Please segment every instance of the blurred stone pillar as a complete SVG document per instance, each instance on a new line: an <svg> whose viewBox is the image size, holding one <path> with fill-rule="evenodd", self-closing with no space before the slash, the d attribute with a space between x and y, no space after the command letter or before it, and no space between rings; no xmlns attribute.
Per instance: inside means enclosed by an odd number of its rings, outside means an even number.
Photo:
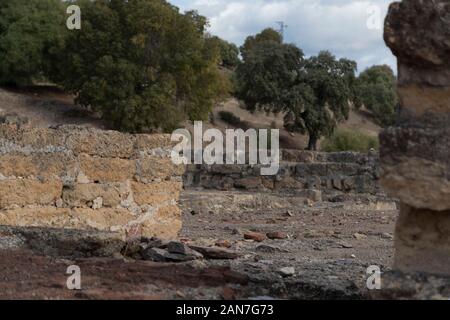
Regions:
<svg viewBox="0 0 450 320"><path fill-rule="evenodd" d="M385 24L385 41L398 59L398 90L401 106L396 127L385 130L381 135L382 185L390 195L399 199L402 203L400 216L396 226L395 255L395 269L405 272L422 272L441 275L450 275L450 0L405 0L391 4Z"/></svg>

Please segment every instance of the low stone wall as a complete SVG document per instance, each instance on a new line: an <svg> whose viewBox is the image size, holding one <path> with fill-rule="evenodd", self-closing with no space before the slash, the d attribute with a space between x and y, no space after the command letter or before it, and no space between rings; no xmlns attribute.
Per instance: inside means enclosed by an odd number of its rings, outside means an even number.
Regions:
<svg viewBox="0 0 450 320"><path fill-rule="evenodd" d="M177 203L182 186L183 167L175 166L169 157L171 148L170 136L162 135L133 135L116 132L67 126L54 129L34 128L19 128L14 125L1 125L0 130L0 225L63 228L87 230L92 229L119 232L127 236L157 236L161 238L175 238L181 227L181 213Z"/></svg>
<svg viewBox="0 0 450 320"><path fill-rule="evenodd" d="M247 165L189 165L184 176L184 189L221 190L227 191L240 190L257 192L290 193L294 194L303 192L307 190L316 190L321 192L325 198L331 198L342 195L360 193L376 195L382 193L378 183L379 175L379 159L377 154L363 154L350 152L334 153L326 153L290 150L283 150L279 173L274 176L260 176L260 165L251 166Z"/></svg>

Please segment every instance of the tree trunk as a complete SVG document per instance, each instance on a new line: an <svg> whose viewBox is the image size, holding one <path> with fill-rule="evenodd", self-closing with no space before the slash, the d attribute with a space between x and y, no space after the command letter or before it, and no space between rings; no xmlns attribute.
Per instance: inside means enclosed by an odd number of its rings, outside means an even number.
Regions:
<svg viewBox="0 0 450 320"><path fill-rule="evenodd" d="M307 150L313 151L317 151L317 145L318 139L316 135L312 134L310 134L309 139L308 146Z"/></svg>

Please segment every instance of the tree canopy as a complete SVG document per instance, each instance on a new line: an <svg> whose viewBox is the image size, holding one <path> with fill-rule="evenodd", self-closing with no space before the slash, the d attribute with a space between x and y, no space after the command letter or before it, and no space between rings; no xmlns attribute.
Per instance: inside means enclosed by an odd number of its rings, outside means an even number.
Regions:
<svg viewBox="0 0 450 320"><path fill-rule="evenodd" d="M2 0L0 3L0 84L28 85L32 83L33 79L42 78L46 76L49 67L52 63L52 59L55 51L63 45L66 34L65 23L65 7L60 0Z"/></svg>
<svg viewBox="0 0 450 320"><path fill-rule="evenodd" d="M77 94L77 102L98 111L118 129L133 132L141 132L159 128L169 132L185 119L198 120L206 119L212 107L214 100L220 93L223 85L217 67L220 53L207 44L205 31L207 24L207 19L193 11L182 14L177 8L162 0L112 0L81 0L76 2L83 12L82 29L76 32L70 32L66 47L61 54L54 77L68 90Z"/></svg>
<svg viewBox="0 0 450 320"><path fill-rule="evenodd" d="M305 59L302 50L294 45L283 43L280 35L277 36L269 29L253 37L249 37L243 47L243 63L237 68L238 98L242 99L250 110L262 109L266 111L281 112L285 113L285 127L291 131L297 131L309 134L309 142L308 149L316 149L317 142L320 137L332 133L339 121L348 118L351 103L360 104L355 90L356 80L356 62L346 59L337 59L330 53L326 51L321 52L318 56Z"/></svg>
<svg viewBox="0 0 450 320"><path fill-rule="evenodd" d="M226 41L216 36L211 37L206 40L212 44L210 45L215 47L219 50L220 58L220 65L227 68L231 69L236 68L240 61L239 56L239 48L234 44Z"/></svg>
<svg viewBox="0 0 450 320"><path fill-rule="evenodd" d="M396 78L391 68L386 65L380 65L369 68L361 73L358 79L358 94L362 102L368 110L370 110L378 123L382 126L388 126L394 123L396 108L398 104L398 99L396 91Z"/></svg>

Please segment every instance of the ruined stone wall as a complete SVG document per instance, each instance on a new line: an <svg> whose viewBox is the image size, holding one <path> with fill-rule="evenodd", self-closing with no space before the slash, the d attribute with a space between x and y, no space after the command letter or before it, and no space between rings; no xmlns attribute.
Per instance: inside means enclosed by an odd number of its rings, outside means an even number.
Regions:
<svg viewBox="0 0 450 320"><path fill-rule="evenodd" d="M326 153L290 150L282 150L282 161L278 174L274 176L261 176L260 171L261 165L189 165L184 176L184 185L186 189L225 190L244 190L256 192L297 193L307 190L320 190L325 199L340 195L356 193L377 194L381 192L378 181L379 177L379 160L377 154L363 154L350 152L332 153Z"/></svg>
<svg viewBox="0 0 450 320"><path fill-rule="evenodd" d="M400 217L397 223L396 242L395 268L405 272L425 272L436 274L450 275L450 0L423 1L419 0L405 0L391 4L385 26L385 41L398 59L398 89L401 105L396 127L385 130L381 135L382 183L387 192L401 201L402 205Z"/></svg>
<svg viewBox="0 0 450 320"><path fill-rule="evenodd" d="M56 129L28 128L19 128L14 125L1 125L0 130L0 225L50 227L54 228L91 229L121 232L128 236L142 235L174 239L181 227L181 214L177 204L182 184L182 176L184 168L173 165L169 157L171 148L170 136L162 135L133 135L116 132L65 126Z"/></svg>

